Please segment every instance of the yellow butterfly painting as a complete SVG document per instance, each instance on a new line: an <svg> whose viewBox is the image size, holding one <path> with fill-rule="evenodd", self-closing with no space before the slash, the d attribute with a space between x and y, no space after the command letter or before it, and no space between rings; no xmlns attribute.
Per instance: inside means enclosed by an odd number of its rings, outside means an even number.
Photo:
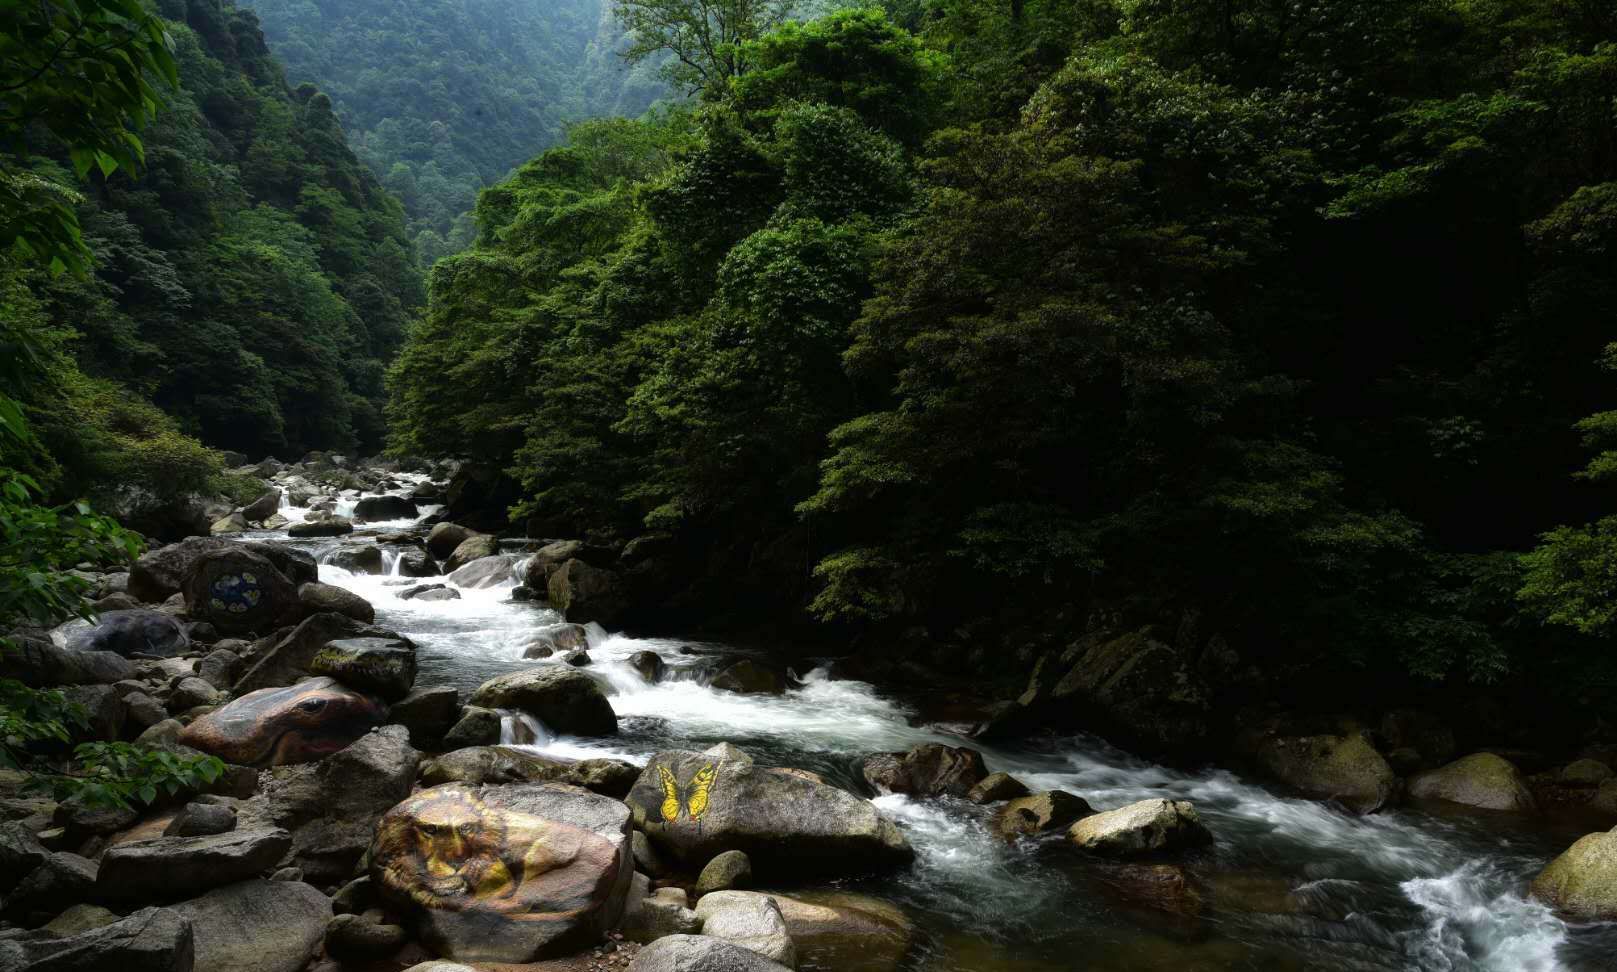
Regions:
<svg viewBox="0 0 1617 972"><path fill-rule="evenodd" d="M665 766L659 766L659 776L664 794L661 810L662 818L665 826L674 822L683 811L687 819L698 824L709 806L709 796L716 777L716 770L714 764L708 764L694 774L685 788L683 799L675 775Z"/></svg>

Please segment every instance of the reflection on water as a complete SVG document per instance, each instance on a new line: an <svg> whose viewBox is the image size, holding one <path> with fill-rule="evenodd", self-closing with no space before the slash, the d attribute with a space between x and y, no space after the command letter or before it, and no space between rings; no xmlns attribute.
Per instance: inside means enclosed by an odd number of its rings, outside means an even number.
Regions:
<svg viewBox="0 0 1617 972"><path fill-rule="evenodd" d="M1476 817L1439 819L1409 810L1355 818L1314 802L1282 796L1223 771L1186 773L1139 761L1088 737L995 747L977 743L991 771L1009 771L1035 790L1065 788L1104 810L1154 796L1192 800L1219 840L1185 865L1193 893L1166 908L1142 906L1093 862L1061 850L1059 839L1008 845L989 828L991 811L962 801L880 797L876 803L903 828L918 851L915 866L898 875L847 883L905 906L926 932L911 962L927 972L1043 970L1442 970L1486 972L1617 969L1617 927L1570 928L1521 894L1526 881L1568 841L1530 829L1516 831ZM620 717L621 733L610 740L557 737L538 726L536 749L562 757L613 756L642 764L660 748L704 748L722 740L742 745L762 764L810 768L834 784L858 790L860 757L931 741L962 745L962 739L938 728L912 725L913 711L863 683L830 680L822 670L803 673L802 686L778 697L735 695L706 687L712 657L684 653L688 642L610 634L591 626L588 672L602 683ZM510 586L461 591L459 601L399 601L400 577L356 575L323 563L320 577L364 596L377 607L377 623L405 634L420 646L418 683L472 689L496 674L559 660L524 661L521 652L535 630L562 619L544 607L509 602ZM630 654L650 650L669 666L664 682L648 686L626 663ZM319 554L368 538L305 543Z"/></svg>

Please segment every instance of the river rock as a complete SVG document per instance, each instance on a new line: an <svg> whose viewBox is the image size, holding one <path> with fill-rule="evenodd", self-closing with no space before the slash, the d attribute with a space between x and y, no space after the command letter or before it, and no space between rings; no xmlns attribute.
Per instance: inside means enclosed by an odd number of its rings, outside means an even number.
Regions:
<svg viewBox="0 0 1617 972"><path fill-rule="evenodd" d="M107 909L95 905L77 904L65 909L50 922L42 929L63 938L71 937L116 923L121 920L119 915Z"/></svg>
<svg viewBox="0 0 1617 972"><path fill-rule="evenodd" d="M704 863L727 849L747 852L759 879L774 880L806 874L839 874L863 872L908 862L914 854L901 832L868 801L833 787L737 761L717 760L699 752L669 751L654 756L627 797L638 828L645 831L657 849L690 866Z"/></svg>
<svg viewBox="0 0 1617 972"><path fill-rule="evenodd" d="M384 720L385 712L375 699L347 688L328 677L319 677L287 687L255 690L194 721L179 735L181 744L243 766L269 766L319 760L350 745Z"/></svg>
<svg viewBox="0 0 1617 972"><path fill-rule="evenodd" d="M182 625L170 615L156 610L137 609L102 613L93 628L76 632L68 641L67 649L79 652L110 652L126 658L136 656L174 657L185 654L192 644Z"/></svg>
<svg viewBox="0 0 1617 972"><path fill-rule="evenodd" d="M1594 921L1617 921L1617 828L1610 832L1590 834L1580 839L1547 866L1532 882L1531 895L1573 918Z"/></svg>
<svg viewBox="0 0 1617 972"><path fill-rule="evenodd" d="M627 662L630 668L637 672L648 684L655 684L661 681L666 671L666 664L657 652L649 651L639 651L630 656Z"/></svg>
<svg viewBox="0 0 1617 972"><path fill-rule="evenodd" d="M565 734L587 736L611 735L617 731L617 718L599 684L591 676L573 669L556 666L543 666L496 677L479 687L470 700L473 705L494 709L515 709L528 713L553 730Z"/></svg>
<svg viewBox="0 0 1617 972"><path fill-rule="evenodd" d="M252 880L221 887L200 897L173 906L173 910L189 920L195 932L196 972L301 972L317 952L331 918L331 903L319 890L303 882Z"/></svg>
<svg viewBox="0 0 1617 972"><path fill-rule="evenodd" d="M1009 800L996 814L993 823L1001 835L1007 837L1036 836L1056 830L1066 830L1075 822L1096 812L1083 798L1063 791L1049 791Z"/></svg>
<svg viewBox="0 0 1617 972"><path fill-rule="evenodd" d="M500 742L502 729L502 717L498 711L474 705L463 706L459 718L443 739L443 745L446 750L459 750L471 747L490 746Z"/></svg>
<svg viewBox="0 0 1617 972"><path fill-rule="evenodd" d="M10 918L32 924L27 918L34 913L46 917L92 897L96 886L98 867L96 863L76 854L62 852L50 854L20 880L6 900L4 912Z"/></svg>
<svg viewBox="0 0 1617 972"><path fill-rule="evenodd" d="M149 552L137 560L130 570L128 593L146 603L160 603L176 593L181 593L185 581L198 558L207 553L222 550L245 549L266 558L294 585L317 580L318 568L310 554L272 541L254 541L240 542L222 538L194 537Z"/></svg>
<svg viewBox="0 0 1617 972"><path fill-rule="evenodd" d="M797 960L795 945L787 930L785 921L778 903L768 895L743 891L716 891L705 895L700 899L695 910L702 923L702 934L747 948L781 965L795 968Z"/></svg>
<svg viewBox="0 0 1617 972"><path fill-rule="evenodd" d="M309 667L320 650L332 641L348 638L378 638L409 644L408 640L391 631L370 625L339 614L329 612L312 615L267 647L258 651L248 660L244 671L234 686L234 691L239 695L265 688L291 685L309 674Z"/></svg>
<svg viewBox="0 0 1617 972"><path fill-rule="evenodd" d="M43 863L50 853L39 841L33 828L19 822L8 822L0 826L0 893L8 893L25 876L33 869Z"/></svg>
<svg viewBox="0 0 1617 972"><path fill-rule="evenodd" d="M306 615L330 612L340 614L360 622L368 624L375 620L375 609L366 599L341 587L320 583L307 583L298 588L297 597Z"/></svg>
<svg viewBox="0 0 1617 972"><path fill-rule="evenodd" d="M438 686L426 688L415 688L389 708L389 722L407 727L412 743L418 749L435 748L456 721L460 710L459 693L453 686Z"/></svg>
<svg viewBox="0 0 1617 972"><path fill-rule="evenodd" d="M407 940L407 932L400 926L372 921L358 914L339 914L330 919L325 936L325 951L329 957L346 962L363 962L384 959L398 952Z"/></svg>
<svg viewBox="0 0 1617 972"><path fill-rule="evenodd" d="M597 622L603 625L615 624L629 605L622 582L616 573L592 566L583 560L573 559L563 564L550 574L547 584L548 601L555 610L559 611L570 621L577 623Z"/></svg>
<svg viewBox="0 0 1617 972"><path fill-rule="evenodd" d="M99 741L116 741L124 738L124 730L127 720L127 706L122 696L113 687L105 685L82 685L65 687L61 690L68 701L83 708L87 724L81 726L70 727L74 742Z"/></svg>
<svg viewBox="0 0 1617 972"><path fill-rule="evenodd" d="M420 514L414 501L407 497L393 495L364 496L355 503L353 518L356 523L409 519L415 519Z"/></svg>
<svg viewBox="0 0 1617 972"><path fill-rule="evenodd" d="M215 520L210 524L209 533L214 536L220 536L240 534L250 528L247 518L239 512L234 512Z"/></svg>
<svg viewBox="0 0 1617 972"><path fill-rule="evenodd" d="M1565 785L1576 787L1598 787L1607 780L1613 778L1613 771L1606 763L1590 758L1584 758L1573 761L1561 769L1557 775L1558 781Z"/></svg>
<svg viewBox="0 0 1617 972"><path fill-rule="evenodd" d="M885 753L872 755L865 760L862 770L864 778L879 793L895 793L931 797L947 795L963 797L988 775L981 754L973 749L950 747L939 744L924 744L914 747L906 753Z"/></svg>
<svg viewBox="0 0 1617 972"><path fill-rule="evenodd" d="M497 555L499 551L499 542L497 537L484 534L474 534L463 541L446 557L440 556L443 572L451 575L462 567L477 560ZM433 549L431 535L428 536L429 550Z"/></svg>
<svg viewBox="0 0 1617 972"><path fill-rule="evenodd" d="M1419 799L1438 799L1471 807L1512 811L1532 811L1535 807L1535 802L1522 776L1515 766L1506 759L1491 753L1482 752L1470 755L1440 768L1419 774L1409 781L1409 796Z"/></svg>
<svg viewBox="0 0 1617 972"><path fill-rule="evenodd" d="M172 820L163 833L166 837L190 837L209 836L228 833L237 827L236 812L231 806L193 802L185 806Z"/></svg>
<svg viewBox="0 0 1617 972"><path fill-rule="evenodd" d="M268 828L235 831L217 835L194 837L163 837L119 843L108 849L101 858L96 884L101 897L108 900L172 900L227 884L252 878L274 867L291 847L291 837L285 830Z"/></svg>
<svg viewBox="0 0 1617 972"><path fill-rule="evenodd" d="M106 651L80 651L57 645L47 639L39 637L13 637L13 649L0 653L0 678L14 679L30 687L47 687L88 684L110 684L134 678L136 668L121 655Z"/></svg>
<svg viewBox="0 0 1617 972"><path fill-rule="evenodd" d="M749 948L706 935L679 934L660 938L643 948L627 968L627 972L780 972L791 967L784 966Z"/></svg>
<svg viewBox="0 0 1617 972"><path fill-rule="evenodd" d="M695 887L696 894L703 895L717 891L748 888L752 881L751 861L744 852L732 850L720 853L705 865L699 875Z"/></svg>
<svg viewBox="0 0 1617 972"><path fill-rule="evenodd" d="M460 593L440 583L413 585L397 592L396 597L402 600L418 600L428 601L461 599Z"/></svg>
<svg viewBox="0 0 1617 972"><path fill-rule="evenodd" d="M146 908L116 922L63 938L45 930L33 931L0 940L0 970L39 972L193 972L195 958L193 928L188 919L171 909Z"/></svg>
<svg viewBox="0 0 1617 972"><path fill-rule="evenodd" d="M426 541L427 550L435 559L442 561L453 555L460 545L479 534L469 528L450 522L440 522L432 527Z"/></svg>
<svg viewBox="0 0 1617 972"><path fill-rule="evenodd" d="M1212 837L1189 802L1154 799L1139 802L1115 810L1094 814L1079 820L1069 831L1069 839L1077 848L1103 856L1117 858L1133 858L1192 849L1211 843Z"/></svg>
<svg viewBox="0 0 1617 972"><path fill-rule="evenodd" d="M1029 791L1025 785L1008 773L997 772L989 775L972 787L965 796L969 801L979 805L1004 801L1028 795Z"/></svg>
<svg viewBox="0 0 1617 972"><path fill-rule="evenodd" d="M215 705L223 699L222 693L210 683L202 679L194 677L184 677L171 689L170 704L176 713L184 713L198 707Z"/></svg>
<svg viewBox="0 0 1617 972"><path fill-rule="evenodd" d="M618 799L627 795L641 772L638 768L622 760L599 758L572 761L562 760L504 746L478 746L456 750L427 761L420 768L420 778L423 785L434 786L455 782L478 785L526 782L552 782L565 783Z"/></svg>
<svg viewBox="0 0 1617 972"><path fill-rule="evenodd" d="M384 560L380 546L345 546L332 554L329 563L355 574L381 575L384 570Z"/></svg>
<svg viewBox="0 0 1617 972"><path fill-rule="evenodd" d="M408 694L416 679L417 661L415 647L399 641L380 638L337 639L324 646L310 663L309 670L312 674L329 676L354 689L377 696L388 702L400 700Z"/></svg>
<svg viewBox="0 0 1617 972"><path fill-rule="evenodd" d="M330 515L319 518L312 518L300 523L292 524L288 529L288 536L295 538L310 538L342 536L353 533L353 522L348 518Z"/></svg>
<svg viewBox="0 0 1617 972"><path fill-rule="evenodd" d="M419 578L435 576L439 574L439 568L435 561L423 550L412 549L400 551L397 567L397 573L404 577Z"/></svg>
<svg viewBox="0 0 1617 972"><path fill-rule="evenodd" d="M647 944L668 935L693 934L701 930L702 921L689 906L687 893L680 887L664 887L652 892L649 887L649 880L645 874L635 873L619 929L627 940Z"/></svg>
<svg viewBox="0 0 1617 972"><path fill-rule="evenodd" d="M588 648L588 635L586 627L579 624L564 623L543 628L534 635L525 647L524 658L549 657L557 652L563 652Z"/></svg>
<svg viewBox="0 0 1617 972"><path fill-rule="evenodd" d="M465 589L485 589L516 581L516 566L524 559L520 556L509 554L497 554L479 558L464 564L448 574L449 582Z"/></svg>
<svg viewBox="0 0 1617 972"><path fill-rule="evenodd" d="M556 783L476 787L454 784L421 791L388 812L379 826L371 850L371 875L385 903L414 922L418 936L437 953L454 960L520 963L577 950L601 938L620 918L632 876L629 813L620 802Z"/></svg>
<svg viewBox="0 0 1617 972"><path fill-rule="evenodd" d="M885 901L865 895L839 891L806 893L796 896L770 894L779 907L803 968L834 969L838 972L896 972L911 949L916 933L915 925L899 908Z"/></svg>
<svg viewBox="0 0 1617 972"><path fill-rule="evenodd" d="M294 622L301 613L296 588L268 559L244 548L209 551L196 558L184 583L185 610L192 619L208 621L224 632L269 631L282 624Z"/></svg>
<svg viewBox="0 0 1617 972"><path fill-rule="evenodd" d="M349 877L370 843L377 821L410 792L421 755L409 745L405 729L390 726L369 734L347 748L321 762L276 768L265 780L262 792L240 806L242 825L280 826L292 833L292 862L303 871L307 880L323 884L336 883Z"/></svg>
<svg viewBox="0 0 1617 972"><path fill-rule="evenodd" d="M1389 764L1361 732L1309 735L1283 735L1261 731L1245 733L1237 745L1267 774L1315 798L1336 801L1354 813L1371 813L1387 805L1397 793L1399 781Z"/></svg>
<svg viewBox="0 0 1617 972"><path fill-rule="evenodd" d="M216 648L197 663L197 676L221 691L229 691L236 681L241 665L241 656L230 649Z"/></svg>
<svg viewBox="0 0 1617 972"><path fill-rule="evenodd" d="M262 523L276 514L280 507L282 495L280 489L271 489L239 511L245 520L256 523Z"/></svg>
<svg viewBox="0 0 1617 972"><path fill-rule="evenodd" d="M742 659L725 666L711 681L711 688L742 694L766 694L779 695L784 693L788 686L785 674L776 668L752 659Z"/></svg>

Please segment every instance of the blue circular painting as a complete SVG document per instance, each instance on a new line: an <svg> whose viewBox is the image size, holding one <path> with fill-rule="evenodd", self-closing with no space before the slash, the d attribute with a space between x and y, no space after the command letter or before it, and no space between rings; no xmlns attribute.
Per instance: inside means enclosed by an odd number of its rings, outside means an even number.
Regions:
<svg viewBox="0 0 1617 972"><path fill-rule="evenodd" d="M258 605L263 592L256 576L248 571L243 573L223 575L215 579L210 586L210 607L214 610L237 614L245 613Z"/></svg>

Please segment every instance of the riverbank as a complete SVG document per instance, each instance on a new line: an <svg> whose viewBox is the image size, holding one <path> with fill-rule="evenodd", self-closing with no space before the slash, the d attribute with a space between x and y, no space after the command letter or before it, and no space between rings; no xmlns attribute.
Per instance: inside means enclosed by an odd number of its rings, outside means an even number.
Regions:
<svg viewBox="0 0 1617 972"><path fill-rule="evenodd" d="M1174 769L1130 756L1094 737L1040 731L972 737L982 716L966 692L941 709L912 702L914 686L850 679L848 659L805 659L782 671L771 653L615 631L592 615L613 587L592 572L618 571L589 546L463 537L427 524L442 486L428 472L365 471L388 495L414 504L413 515L354 523L363 494L299 471L273 472L288 499L277 530L248 529L215 543L190 543L227 556L261 549L270 563L321 585L293 592L306 617L296 623L266 606L275 634L243 639L219 629L214 609L185 594L155 612L173 620L171 658L126 660L131 674L85 695L123 701L125 737L236 746L272 764L295 753L310 760L229 775L234 791L201 799L234 810L235 832L284 831L290 844L255 872L228 871L198 898L174 888L143 888L153 905L230 897L226 890L266 874L311 886L332 909L359 918L287 921L305 930L278 939L308 948L294 966L403 969L428 953L475 960L437 913L492 911L495 923L546 910L558 899L531 852L485 860L488 892L463 907L420 910L407 867L386 865L428 841L420 874L443 865L460 875L477 844L432 845L442 825L500 822L505 834L537 830L521 846L548 846L561 823L603 862L601 915L628 906L638 887L660 930L692 931L707 924L696 891L720 850L749 854L750 879L727 879L791 899L768 907L746 898L731 903L803 969L1067 969L1080 949L1090 968L1599 969L1617 945L1611 925L1569 919L1528 895L1529 882L1560 852L1595 828L1537 805L1545 786L1518 779L1535 806L1486 811L1402 792L1420 789L1418 763L1394 770L1386 730L1279 723L1254 728L1250 753L1290 786L1225 771ZM1143 801L1189 803L1212 843L1190 839L1193 828L1140 856L1083 850L1070 830L1084 820ZM70 812L37 805L27 823L55 859L77 855L99 873L185 805L99 822L89 834ZM206 730L248 690L282 692L237 734ZM585 788L539 815L523 780L564 780ZM219 908L192 908L194 938L221 935ZM101 583L154 598L158 570ZM1013 807L1004 773L1035 794L1067 794ZM471 787L470 797L409 806L442 787ZM360 717L303 722L303 705ZM711 765L710 809L699 809L697 778ZM1432 760L1434 742L1411 728L1409 748ZM614 942L603 916L578 937ZM113 903L97 874L83 901ZM178 564L180 547L147 555L148 564ZM388 874L405 873L404 892L384 893ZM56 920L39 906L21 924ZM796 842L815 849L805 856L778 853ZM379 515L403 508L395 502L369 504Z"/></svg>

